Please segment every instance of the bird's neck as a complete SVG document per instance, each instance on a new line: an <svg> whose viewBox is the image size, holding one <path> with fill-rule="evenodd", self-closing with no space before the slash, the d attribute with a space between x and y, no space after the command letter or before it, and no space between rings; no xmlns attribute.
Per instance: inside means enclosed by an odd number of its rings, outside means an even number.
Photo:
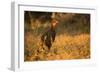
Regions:
<svg viewBox="0 0 100 73"><path fill-rule="evenodd" d="M50 30L51 28L51 30L55 30L55 27L51 26Z"/></svg>

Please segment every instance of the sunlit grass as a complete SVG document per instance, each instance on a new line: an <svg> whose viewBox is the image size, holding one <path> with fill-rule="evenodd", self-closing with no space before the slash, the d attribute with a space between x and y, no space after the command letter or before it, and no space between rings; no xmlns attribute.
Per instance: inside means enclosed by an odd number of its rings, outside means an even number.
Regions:
<svg viewBox="0 0 100 73"><path fill-rule="evenodd" d="M25 22L24 27L24 61L41 61L58 60L65 60L82 59L89 59L91 55L90 52L91 48L90 50L90 14L86 14L70 13L59 13L59 11L56 15L56 18L59 23L57 24L55 29L56 33L55 41L52 44L52 46L49 51L48 49L43 43L41 40L41 36L49 29L51 28L51 15L49 15L53 13L49 13L42 12L42 15L39 11L39 13L35 12L30 12L26 11L25 13L25 17L24 22Z"/></svg>
<svg viewBox="0 0 100 73"><path fill-rule="evenodd" d="M90 35L88 34L81 34L72 36L64 34L58 35L57 35L55 40L53 44L52 42L52 46L50 50L51 51L48 51L46 46L45 45L45 50L42 48L41 43L42 43L40 39L40 36L37 36L39 37L33 35L30 33L28 33L25 37L25 52L26 52L24 57L25 59L25 61L29 61L44 60L62 60L77 59L85 59L90 58Z"/></svg>

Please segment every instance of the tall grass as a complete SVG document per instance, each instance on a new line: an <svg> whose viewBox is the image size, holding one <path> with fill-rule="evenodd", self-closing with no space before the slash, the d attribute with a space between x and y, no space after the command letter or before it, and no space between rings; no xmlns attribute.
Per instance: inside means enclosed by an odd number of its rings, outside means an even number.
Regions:
<svg viewBox="0 0 100 73"><path fill-rule="evenodd" d="M25 31L23 32L25 32L24 37L24 61L40 61L57 60L64 60L81 59L89 59L91 55L90 44L90 26L89 22L91 21L86 20L86 18L82 15L74 14L74 18L73 16L70 17L70 13L67 18L67 14L66 13L66 17L62 18L60 22L59 23L59 24L56 29L56 34L57 32L55 39L55 40L52 44L52 46L49 51L48 48L42 43L41 39L41 35L49 28L50 24L49 22L43 23L43 24L38 21L39 20L35 21L37 22L33 21L32 25L31 25L27 23L25 23L25 28L24 26ZM68 18L72 19L74 20L69 20ZM77 16L76 18L75 15Z"/></svg>
<svg viewBox="0 0 100 73"><path fill-rule="evenodd" d="M52 42L52 46L49 52L48 52L47 48L48 49L44 44L45 48L45 51L41 45L41 43L40 36L36 37L31 34L31 33L29 34L25 37L25 53L26 51L25 56L25 61L41 60L60 60L64 59L62 60L71 59L85 59L90 58L90 41L89 43L90 39L90 36L87 34L82 34L74 36L69 36L64 34L62 35L57 36L54 42L53 44Z"/></svg>

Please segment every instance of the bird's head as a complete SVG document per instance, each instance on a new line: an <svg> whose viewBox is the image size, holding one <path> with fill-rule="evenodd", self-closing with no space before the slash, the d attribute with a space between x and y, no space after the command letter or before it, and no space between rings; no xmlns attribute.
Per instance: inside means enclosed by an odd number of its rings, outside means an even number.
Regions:
<svg viewBox="0 0 100 73"><path fill-rule="evenodd" d="M55 28L58 23L58 20L54 19L52 19L51 23L51 27Z"/></svg>

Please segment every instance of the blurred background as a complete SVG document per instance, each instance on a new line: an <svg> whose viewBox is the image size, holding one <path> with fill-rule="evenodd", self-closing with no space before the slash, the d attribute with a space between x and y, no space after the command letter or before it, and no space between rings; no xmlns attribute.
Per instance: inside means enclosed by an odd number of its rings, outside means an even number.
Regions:
<svg viewBox="0 0 100 73"><path fill-rule="evenodd" d="M50 12L41 12L29 11L25 11L24 14L24 32L25 33L24 38L25 42L24 43L24 57L25 61L29 61L48 60L58 60L81 59L86 59L90 58L90 14L70 13ZM54 31L50 30L52 31L47 32L51 27L52 21L52 19L54 19L58 21L58 23L54 29L56 34L54 42L49 41L49 39L48 39L45 41L52 45L49 52L47 50L43 50L43 46L42 48L41 43L42 43L46 46L46 42L45 44L42 40L41 42L41 37L44 33L46 34L45 36L49 35L47 34L54 35L52 34ZM45 47L45 49L49 49L46 47ZM49 32L53 32L51 33ZM47 52L49 53L46 53Z"/></svg>

